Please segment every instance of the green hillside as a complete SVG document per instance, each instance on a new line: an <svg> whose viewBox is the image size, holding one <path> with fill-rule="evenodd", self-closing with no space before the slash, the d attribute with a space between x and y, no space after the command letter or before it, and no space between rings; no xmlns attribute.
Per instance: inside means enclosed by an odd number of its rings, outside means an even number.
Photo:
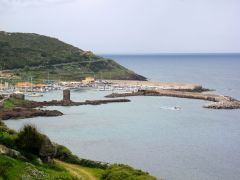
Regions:
<svg viewBox="0 0 240 180"><path fill-rule="evenodd" d="M135 169L129 166L121 164L110 164L84 159L83 159L75 155L67 148L52 142L47 136L39 132L36 127L30 125L26 125L18 132L8 128L1 120L0 122L0 180L21 180L19 179L28 180L81 180L156 180L156 178L143 171Z"/></svg>
<svg viewBox="0 0 240 180"><path fill-rule="evenodd" d="M0 34L0 70L8 70L23 79L26 77L32 76L36 79L43 79L48 78L52 79L73 80L78 80L86 76L93 76L97 78L114 79L123 79L146 80L146 78L135 73L127 69L110 59L103 58L88 51L84 51L80 49L65 43L57 39L41 35L30 33L9 33L1 31Z"/></svg>

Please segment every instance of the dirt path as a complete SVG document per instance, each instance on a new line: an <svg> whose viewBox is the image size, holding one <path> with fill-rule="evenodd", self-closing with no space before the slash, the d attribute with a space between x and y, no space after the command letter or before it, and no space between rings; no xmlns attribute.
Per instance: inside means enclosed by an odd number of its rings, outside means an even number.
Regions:
<svg viewBox="0 0 240 180"><path fill-rule="evenodd" d="M88 171L84 169L77 165L71 164L57 160L54 161L59 165L63 167L70 172L71 175L80 179L81 180L97 180L97 178Z"/></svg>

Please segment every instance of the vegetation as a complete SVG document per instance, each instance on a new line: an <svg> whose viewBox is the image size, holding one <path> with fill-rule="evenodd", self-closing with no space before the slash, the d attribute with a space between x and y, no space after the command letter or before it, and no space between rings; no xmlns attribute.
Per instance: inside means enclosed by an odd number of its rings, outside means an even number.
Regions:
<svg viewBox="0 0 240 180"><path fill-rule="evenodd" d="M17 137L15 141L17 146L19 149L28 153L34 154L35 155L39 155L40 151L44 138L44 136L37 131L36 127L29 125L25 125L21 131L19 132Z"/></svg>
<svg viewBox="0 0 240 180"><path fill-rule="evenodd" d="M26 125L18 132L8 129L4 123L0 120L0 151L1 149L1 144L5 145L6 147L11 148L20 152L24 157L16 157L4 155L0 153L0 180L7 179L11 180L20 179L36 179L47 180L61 179L72 180L72 179L101 180L155 180L155 178L144 172L140 170L136 170L128 166L124 165L110 165L99 162L89 160L81 159L77 156L73 155L71 151L65 147L61 145L56 145L56 153L54 156L55 160L51 163L45 163L39 162L39 157L42 158L41 153L43 145L46 140L46 136L38 132L37 128L33 126ZM48 143L47 147L50 145Z"/></svg>
<svg viewBox="0 0 240 180"><path fill-rule="evenodd" d="M85 159L81 159L77 156L72 154L72 152L64 146L60 145L57 145L57 151L56 158L65 162L66 162L79 165L85 167L89 167L102 169L106 169L108 166L108 164L100 162Z"/></svg>
<svg viewBox="0 0 240 180"><path fill-rule="evenodd" d="M12 158L8 156L0 155L0 180L14 180L21 179L50 180L55 180L59 179L66 180L72 180L77 179L66 170L55 164L50 166L51 165L40 164L36 164L17 159Z"/></svg>
<svg viewBox="0 0 240 180"><path fill-rule="evenodd" d="M19 99L12 97L7 99L6 99L3 104L3 106L4 107L0 108L0 111L14 109L12 108L19 107L20 107L24 105L26 105L30 102L27 100Z"/></svg>
<svg viewBox="0 0 240 180"><path fill-rule="evenodd" d="M15 132L15 131L8 128L7 127L1 120L0 122L0 144L2 144L8 147L12 148L16 148L15 141L17 137L17 132Z"/></svg>
<svg viewBox="0 0 240 180"><path fill-rule="evenodd" d="M140 170L136 170L129 166L120 164L115 164L113 165L112 165L107 169L103 175L102 174L101 180L136 180L155 180L157 179L151 176L147 173Z"/></svg>
<svg viewBox="0 0 240 180"><path fill-rule="evenodd" d="M56 164L62 167L63 167L71 173L69 174L75 175L75 176L85 180L96 180L101 178L105 170L96 168L89 168L77 165L64 162L63 161L55 160Z"/></svg>
<svg viewBox="0 0 240 180"><path fill-rule="evenodd" d="M87 52L65 43L57 39L41 35L29 33L9 33L0 31L0 67L4 70L8 70L23 79L30 75L38 79L47 79L46 76L56 80L77 80L90 75L100 78L123 79L134 79L145 80L145 78L127 69L110 59L106 59L96 55L91 52Z"/></svg>

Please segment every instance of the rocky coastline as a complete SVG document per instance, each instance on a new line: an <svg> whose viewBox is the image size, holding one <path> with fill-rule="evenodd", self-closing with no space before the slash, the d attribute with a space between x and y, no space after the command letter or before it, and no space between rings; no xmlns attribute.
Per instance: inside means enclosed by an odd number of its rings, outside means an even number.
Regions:
<svg viewBox="0 0 240 180"><path fill-rule="evenodd" d="M36 117L40 116L45 117L62 116L64 114L63 113L57 110L49 110L41 109L41 108L49 106L71 106L92 105L99 105L111 103L119 103L130 102L130 100L126 99L117 99L95 100L87 100L84 102L75 102L70 99L70 91L69 90L65 91L64 90L64 95L63 100L57 101L57 100L38 102L34 101L24 100L24 96L18 94L14 94L10 96L10 98L4 100L6 101L10 101L11 103L15 102L15 103L14 105L13 103L11 108L4 108L4 101L2 104L3 104L0 108L0 120L19 119Z"/></svg>
<svg viewBox="0 0 240 180"><path fill-rule="evenodd" d="M73 106L90 105L99 105L111 103L119 103L130 102L130 100L128 99L108 99L106 100L87 100L84 102L76 102L69 100L71 101L63 101L65 100L57 101L58 100L46 101L40 102L32 101L28 104L24 105L24 107L29 108L45 107L48 106Z"/></svg>
<svg viewBox="0 0 240 180"><path fill-rule="evenodd" d="M150 90L140 90L136 92L126 93L113 93L109 95L108 95L105 97L112 98L122 97L137 96L162 96L175 97L182 98L195 99L199 99L213 102L213 103L202 106L205 108L216 109L240 109L240 101L228 96L219 95L210 93L195 92L171 90L158 90L154 91Z"/></svg>
<svg viewBox="0 0 240 180"><path fill-rule="evenodd" d="M0 112L0 118L1 120L18 119L29 118L41 116L44 117L48 117L59 116L63 115L63 113L59 111L55 110L45 110L29 108L16 107L18 108L13 108L13 109Z"/></svg>

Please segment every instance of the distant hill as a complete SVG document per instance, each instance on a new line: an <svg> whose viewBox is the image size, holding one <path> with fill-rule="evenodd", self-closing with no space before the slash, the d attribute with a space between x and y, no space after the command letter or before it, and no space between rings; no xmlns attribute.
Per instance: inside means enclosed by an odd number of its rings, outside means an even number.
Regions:
<svg viewBox="0 0 240 180"><path fill-rule="evenodd" d="M31 33L11 33L0 31L0 69L7 70L24 79L30 75L41 80L50 76L50 79L77 80L87 76L95 76L96 78L115 79L122 79L145 80L146 78L131 71L120 65L113 60L104 58L96 55L89 51L84 51L78 48L63 42L58 39Z"/></svg>

